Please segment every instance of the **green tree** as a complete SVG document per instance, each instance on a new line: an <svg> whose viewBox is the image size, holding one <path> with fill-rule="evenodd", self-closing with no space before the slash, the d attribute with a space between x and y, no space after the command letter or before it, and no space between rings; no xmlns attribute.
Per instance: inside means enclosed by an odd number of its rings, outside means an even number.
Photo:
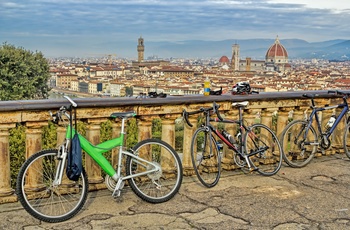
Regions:
<svg viewBox="0 0 350 230"><path fill-rule="evenodd" d="M5 42L0 48L0 100L17 100L40 99L48 98L48 94L49 88L47 82L50 76L49 71L49 65L47 60L46 60L41 52L33 52L20 47L16 47Z"/></svg>

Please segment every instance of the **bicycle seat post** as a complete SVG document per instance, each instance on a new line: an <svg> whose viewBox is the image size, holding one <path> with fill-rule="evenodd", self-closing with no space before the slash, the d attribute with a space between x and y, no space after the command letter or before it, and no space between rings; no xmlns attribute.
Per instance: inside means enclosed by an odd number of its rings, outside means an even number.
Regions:
<svg viewBox="0 0 350 230"><path fill-rule="evenodd" d="M239 119L240 125L242 125L243 117L243 106L240 106L238 107L239 111Z"/></svg>
<svg viewBox="0 0 350 230"><path fill-rule="evenodd" d="M124 128L125 124L125 120L128 118L123 117L121 120L121 134L126 134L124 130L125 130L125 126Z"/></svg>

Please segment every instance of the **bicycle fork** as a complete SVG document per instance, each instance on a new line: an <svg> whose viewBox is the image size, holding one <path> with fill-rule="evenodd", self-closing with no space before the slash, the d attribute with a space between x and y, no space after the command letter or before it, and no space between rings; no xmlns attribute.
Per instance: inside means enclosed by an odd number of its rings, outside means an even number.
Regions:
<svg viewBox="0 0 350 230"><path fill-rule="evenodd" d="M65 145L63 144L59 147L57 159L58 159L58 163L57 170L55 174L55 178L53 182L53 186L57 186L61 185L63 176L65 169L65 164L67 156L67 150L66 152L67 147L69 144L69 140L66 140L66 144Z"/></svg>

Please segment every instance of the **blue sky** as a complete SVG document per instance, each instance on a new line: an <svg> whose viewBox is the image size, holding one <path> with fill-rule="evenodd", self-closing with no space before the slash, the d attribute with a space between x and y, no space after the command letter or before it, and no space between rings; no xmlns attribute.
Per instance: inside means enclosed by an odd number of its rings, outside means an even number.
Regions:
<svg viewBox="0 0 350 230"><path fill-rule="evenodd" d="M106 53L115 53L120 57L136 57L137 39L141 36L145 39L145 43L150 42L168 41L177 42L185 40L212 40L266 38L273 39L278 35L280 39L300 38L310 42L338 39L350 39L350 0L186 0L48 0L0 0L0 43L7 42L16 46L21 46L27 49L41 51L47 56L75 56L93 54L97 52ZM119 54L118 49L124 52ZM125 46L130 46L127 50Z"/></svg>

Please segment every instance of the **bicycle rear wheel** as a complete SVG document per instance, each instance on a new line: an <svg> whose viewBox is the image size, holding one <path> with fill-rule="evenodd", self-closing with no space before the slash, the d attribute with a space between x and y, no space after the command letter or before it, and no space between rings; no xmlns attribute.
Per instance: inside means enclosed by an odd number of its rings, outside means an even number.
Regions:
<svg viewBox="0 0 350 230"><path fill-rule="evenodd" d="M204 128L200 128L196 130L193 136L191 144L191 157L193 166L198 179L205 186L209 188L215 186L218 182L220 177L221 171L221 158L217 144L215 140L208 130Z"/></svg>
<svg viewBox="0 0 350 230"><path fill-rule="evenodd" d="M262 124L253 124L245 134L244 141L244 145L246 153L249 157L250 162L254 164L257 168L257 170L260 174L265 176L269 176L273 175L277 173L281 167L282 163L282 148L279 141L277 137L271 129L266 126Z"/></svg>
<svg viewBox="0 0 350 230"><path fill-rule="evenodd" d="M283 131L281 135L281 143L283 151L283 156L284 160L289 166L298 168L303 167L309 163L312 159L317 149L317 145L310 143L315 143L318 139L315 129L311 125L309 130L305 140L304 141L304 136L307 129L308 121L296 120L287 125Z"/></svg>
<svg viewBox="0 0 350 230"><path fill-rule="evenodd" d="M142 174L154 167L146 162L143 162L132 157L128 156L126 160L126 175L135 177L128 179L129 184L131 188L137 196L146 201L152 203L159 203L168 201L177 193L180 188L182 182L183 172L181 160L175 150L167 143L158 139L146 139L136 144L133 148L133 153L138 156L161 167L161 170L150 173ZM139 173L139 176L134 176Z"/></svg>
<svg viewBox="0 0 350 230"><path fill-rule="evenodd" d="M27 212L37 219L47 222L59 222L67 220L71 218L81 210L87 198L88 188L88 180L84 168L78 181L71 181L64 175L61 185L55 185L53 184L58 168L57 166L59 161L57 158L58 150L45 150L37 153L28 158L21 168L18 175L17 182L17 193L19 201Z"/></svg>

